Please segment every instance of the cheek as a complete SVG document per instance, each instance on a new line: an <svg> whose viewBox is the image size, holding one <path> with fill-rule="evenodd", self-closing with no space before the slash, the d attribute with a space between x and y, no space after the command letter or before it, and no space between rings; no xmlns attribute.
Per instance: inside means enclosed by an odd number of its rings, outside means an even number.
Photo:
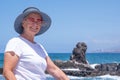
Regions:
<svg viewBox="0 0 120 80"><path fill-rule="evenodd" d="M22 24L23 30L23 32L25 32L29 30L29 26L25 23Z"/></svg>
<svg viewBox="0 0 120 80"><path fill-rule="evenodd" d="M23 29L24 27L25 29L26 24L24 21L22 24Z"/></svg>

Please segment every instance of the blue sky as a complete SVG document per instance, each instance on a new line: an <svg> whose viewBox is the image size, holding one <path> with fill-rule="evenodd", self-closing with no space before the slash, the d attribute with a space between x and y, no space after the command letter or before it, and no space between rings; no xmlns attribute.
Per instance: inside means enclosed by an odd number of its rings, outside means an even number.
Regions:
<svg viewBox="0 0 120 80"><path fill-rule="evenodd" d="M103 49L101 50L119 49L120 51L120 0L11 0L13 1L7 0L2 0L1 3L0 8L1 12L0 19L0 52L4 52L4 50L5 46L9 39L10 39L19 35L14 31L14 21L17 16L26 8L30 6L33 6L38 8L42 11L46 13L50 16L52 20L52 24L50 29L42 35L38 36L35 38L36 42L40 43L44 46L48 53L49 52L59 52L57 53L66 52L72 52L73 49L78 42L84 42L86 43L88 47L87 52L90 52Z"/></svg>

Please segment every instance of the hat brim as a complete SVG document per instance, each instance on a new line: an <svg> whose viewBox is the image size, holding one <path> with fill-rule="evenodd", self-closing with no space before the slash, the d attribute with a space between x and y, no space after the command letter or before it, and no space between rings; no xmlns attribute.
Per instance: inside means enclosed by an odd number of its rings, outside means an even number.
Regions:
<svg viewBox="0 0 120 80"><path fill-rule="evenodd" d="M42 34L48 30L51 24L51 20L49 16L46 14L42 12L38 11L28 11L30 12L23 13L19 15L16 19L14 24L14 28L17 33L22 34L23 30L22 23L23 19L29 14L35 12L39 14L42 18L43 19L43 23L42 23L40 31L36 34L36 36Z"/></svg>

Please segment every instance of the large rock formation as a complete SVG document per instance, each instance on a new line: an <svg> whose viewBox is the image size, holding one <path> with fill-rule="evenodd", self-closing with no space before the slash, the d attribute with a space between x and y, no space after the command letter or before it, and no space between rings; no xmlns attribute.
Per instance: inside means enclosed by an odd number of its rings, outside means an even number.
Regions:
<svg viewBox="0 0 120 80"><path fill-rule="evenodd" d="M70 60L66 61L56 60L53 62L60 68L68 75L76 76L80 76L84 77L89 76L98 76L105 75L107 74L120 76L120 63L113 63L99 64L94 67L94 68L89 65L86 59L86 58L85 54L86 56L87 45L83 42L79 42L73 50L73 52L71 56L70 55Z"/></svg>
<svg viewBox="0 0 120 80"><path fill-rule="evenodd" d="M86 60L85 53L86 55L87 45L83 42L78 42L76 46L73 50L73 52L71 56L70 55L70 60L80 63L88 64Z"/></svg>

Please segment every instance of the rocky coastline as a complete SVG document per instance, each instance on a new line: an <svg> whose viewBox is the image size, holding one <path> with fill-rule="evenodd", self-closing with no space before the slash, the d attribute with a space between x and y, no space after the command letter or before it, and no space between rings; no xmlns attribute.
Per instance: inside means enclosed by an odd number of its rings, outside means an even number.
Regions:
<svg viewBox="0 0 120 80"><path fill-rule="evenodd" d="M70 60L66 61L56 60L53 62L68 75L76 76L89 77L98 76L105 75L110 74L108 75L113 75L120 76L120 63L110 63L100 64L94 65L94 66L93 68L86 59L86 55L87 45L83 42L79 42L75 45L77 46L73 49L72 55L70 56Z"/></svg>
<svg viewBox="0 0 120 80"><path fill-rule="evenodd" d="M68 74L66 75L78 76L87 77L91 77L105 75L109 74L112 75L120 76L120 63L108 63L95 65L94 69L91 65L87 64L77 63L70 61L65 61L55 60L54 63L60 68L64 71L64 73Z"/></svg>

